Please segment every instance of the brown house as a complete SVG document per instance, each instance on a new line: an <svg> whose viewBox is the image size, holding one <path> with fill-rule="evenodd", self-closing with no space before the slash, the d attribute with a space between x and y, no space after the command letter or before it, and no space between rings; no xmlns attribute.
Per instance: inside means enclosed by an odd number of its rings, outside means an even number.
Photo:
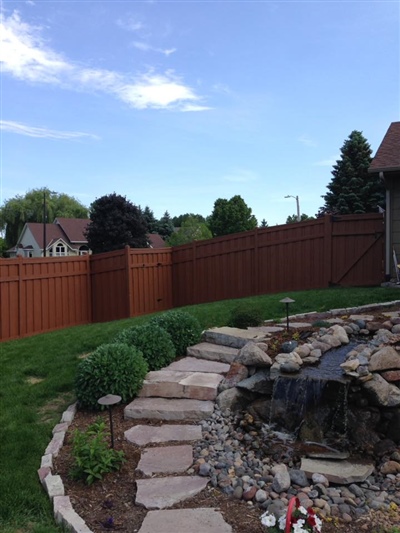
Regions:
<svg viewBox="0 0 400 533"><path fill-rule="evenodd" d="M391 124L382 141L369 168L369 172L378 174L380 178L384 180L386 191L386 202L385 225L386 229L385 246L385 275L387 280L396 277L394 257L393 251L397 257L397 262L400 262L400 121L391 123Z"/></svg>

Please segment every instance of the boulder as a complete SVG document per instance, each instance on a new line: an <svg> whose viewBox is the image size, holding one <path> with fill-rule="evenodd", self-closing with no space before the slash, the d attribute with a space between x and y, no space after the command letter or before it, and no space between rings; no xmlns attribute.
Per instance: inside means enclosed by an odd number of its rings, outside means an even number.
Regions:
<svg viewBox="0 0 400 533"><path fill-rule="evenodd" d="M396 386L387 382L380 374L373 374L373 378L370 380L362 384L363 388L368 396L370 403L376 406L393 407L400 405L400 389Z"/></svg>
<svg viewBox="0 0 400 533"><path fill-rule="evenodd" d="M277 355L275 359L275 363L277 363L280 365L291 362L291 363L295 363L298 365L302 365L303 361L301 357L295 352L290 352L292 353L281 353Z"/></svg>
<svg viewBox="0 0 400 533"><path fill-rule="evenodd" d="M278 494L282 492L286 491L290 488L291 482L290 476L286 465L282 463L283 464L278 464L274 466L271 470L274 475L274 479L272 483L272 490L278 493Z"/></svg>
<svg viewBox="0 0 400 533"><path fill-rule="evenodd" d="M223 413L225 413L229 410L233 412L245 408L249 401L249 394L246 394L238 389L239 388L233 387L235 388L228 389L222 392L218 395L216 400L217 404Z"/></svg>
<svg viewBox="0 0 400 533"><path fill-rule="evenodd" d="M341 344L348 344L349 340L348 335L343 327L337 324L335 324L329 328L328 332L332 334L333 336L339 340Z"/></svg>
<svg viewBox="0 0 400 533"><path fill-rule="evenodd" d="M272 394L273 386L274 381L271 379L270 372L266 370L260 370L251 376L239 382L237 385L238 388L244 389L250 392L254 392L264 394Z"/></svg>
<svg viewBox="0 0 400 533"><path fill-rule="evenodd" d="M370 359L369 364L369 370L372 372L390 370L396 370L400 369L400 355L393 347L389 346L385 346L373 354Z"/></svg>
<svg viewBox="0 0 400 533"><path fill-rule="evenodd" d="M237 362L233 362L228 372L223 380L219 386L219 391L221 392L228 389L236 386L240 382L248 377L249 372L247 367Z"/></svg>
<svg viewBox="0 0 400 533"><path fill-rule="evenodd" d="M242 348L241 348L235 360L235 362L242 364L246 366L265 367L269 367L272 365L272 361L270 357L259 347L253 342L249 342Z"/></svg>
<svg viewBox="0 0 400 533"><path fill-rule="evenodd" d="M302 358L308 357L310 354L311 350L310 346L305 344L306 345L301 345L295 348L297 349L293 350Z"/></svg>

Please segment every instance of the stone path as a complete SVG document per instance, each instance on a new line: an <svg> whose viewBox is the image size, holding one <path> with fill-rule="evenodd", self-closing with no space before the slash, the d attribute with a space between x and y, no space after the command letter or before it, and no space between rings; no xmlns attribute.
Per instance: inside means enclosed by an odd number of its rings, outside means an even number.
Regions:
<svg viewBox="0 0 400 533"><path fill-rule="evenodd" d="M212 508L168 510L172 506L196 495L206 488L209 482L207 477L184 475L193 463L193 449L191 443L200 440L202 435L201 426L191 423L209 417L213 412L219 384L230 369L230 364L238 354L238 349L222 345L200 343L187 349L188 356L159 371L154 371L147 374L139 396L124 409L124 418L158 420L166 423L161 426L136 425L125 432L125 438L130 442L142 447L140 460L136 469L147 477L137 480L136 504L143 506L149 511L138 533L187 533L193 530L194 524L197 533L232 533L232 528L224 519L220 512ZM176 425L173 421L182 421L188 423Z"/></svg>

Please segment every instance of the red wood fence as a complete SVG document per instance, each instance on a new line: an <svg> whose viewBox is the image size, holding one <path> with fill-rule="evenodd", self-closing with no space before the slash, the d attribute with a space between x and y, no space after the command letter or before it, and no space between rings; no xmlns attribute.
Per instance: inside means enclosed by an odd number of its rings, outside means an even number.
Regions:
<svg viewBox="0 0 400 533"><path fill-rule="evenodd" d="M383 280L384 221L381 214L328 217L316 220L255 230L166 249L128 249L93 256L54 258L0 259L0 340L6 340L85 323L107 321L145 314L191 304L277 292L322 288L334 285L351 286L370 286L380 284Z"/></svg>

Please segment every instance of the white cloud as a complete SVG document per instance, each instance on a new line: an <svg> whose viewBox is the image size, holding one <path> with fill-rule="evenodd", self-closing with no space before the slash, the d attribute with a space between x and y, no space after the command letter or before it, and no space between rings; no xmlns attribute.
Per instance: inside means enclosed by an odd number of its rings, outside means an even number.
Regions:
<svg viewBox="0 0 400 533"><path fill-rule="evenodd" d="M258 175L252 171L244 169L235 169L230 173L226 175L223 176L223 180L236 183L246 183L250 182L255 181L258 179Z"/></svg>
<svg viewBox="0 0 400 533"><path fill-rule="evenodd" d="M141 41L135 41L133 44L134 47L142 51L147 52L151 51L152 52L160 53L168 57L170 55L176 52L176 48L164 49L158 48L151 45L145 42Z"/></svg>
<svg viewBox="0 0 400 533"><path fill-rule="evenodd" d="M44 83L61 86L70 90L80 90L90 92L102 92L116 96L121 100L138 109L157 108L168 108L185 111L193 110L198 111L208 109L198 103L202 99L172 71L168 71L162 74L157 74L153 72L130 77L110 70L83 67L68 60L48 47L40 35L41 28L31 26L21 21L19 14L15 11L9 18L4 17L1 26L3 40L0 56L3 73L7 73L21 80L36 83ZM173 50L163 50L164 54L171 54ZM189 104L193 106L191 110Z"/></svg>
<svg viewBox="0 0 400 533"><path fill-rule="evenodd" d="M339 153L338 155L331 156L330 158L316 162L315 161L314 166L326 166L330 167L336 164L337 161L340 157Z"/></svg>
<svg viewBox="0 0 400 533"><path fill-rule="evenodd" d="M212 108L208 106L205 106L193 104L185 104L181 107L181 111L184 112L197 112L211 110Z"/></svg>
<svg viewBox="0 0 400 533"><path fill-rule="evenodd" d="M98 140L100 138L95 135L81 132L63 131L49 129L40 127L36 127L12 121L0 120L0 129L9 132L31 137L69 140L83 138L90 138Z"/></svg>
<svg viewBox="0 0 400 533"><path fill-rule="evenodd" d="M146 27L140 20L133 16L132 16L125 19L118 19L116 22L117 25L122 28L129 31L136 32L146 28Z"/></svg>
<svg viewBox="0 0 400 533"><path fill-rule="evenodd" d="M297 140L303 144L304 145L310 147L316 147L317 145L316 141L315 141L308 136L304 134L297 139Z"/></svg>

